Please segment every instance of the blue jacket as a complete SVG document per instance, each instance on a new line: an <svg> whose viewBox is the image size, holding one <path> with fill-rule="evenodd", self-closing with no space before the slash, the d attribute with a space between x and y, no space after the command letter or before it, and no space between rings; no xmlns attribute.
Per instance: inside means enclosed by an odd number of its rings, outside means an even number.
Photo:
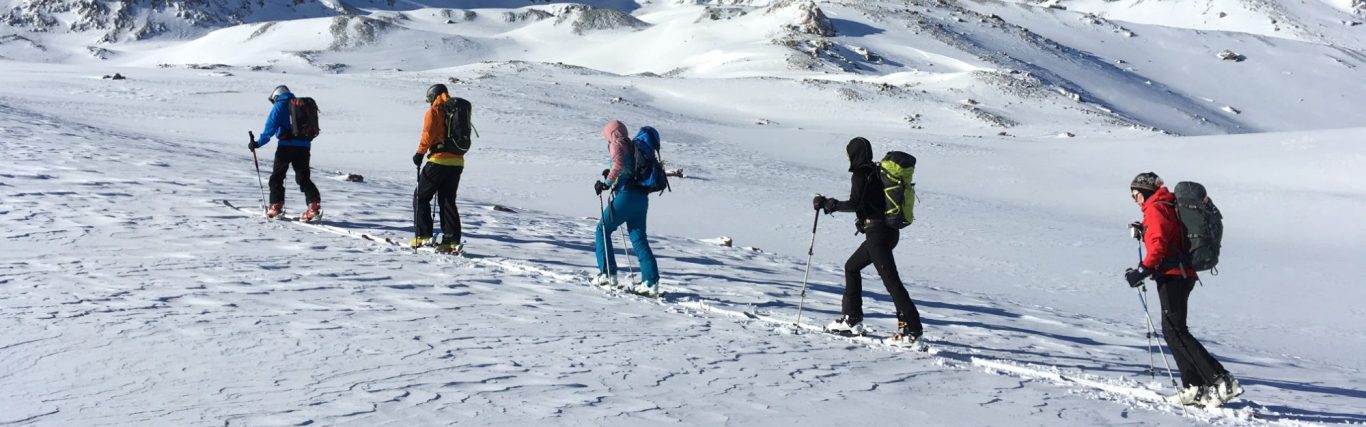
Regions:
<svg viewBox="0 0 1366 427"><path fill-rule="evenodd" d="M277 98L268 116L262 131L258 136L257 147L265 146L272 138L282 135L291 124L288 102L295 97L290 93L285 93ZM311 144L310 140L298 139L279 139L279 146L310 148Z"/></svg>

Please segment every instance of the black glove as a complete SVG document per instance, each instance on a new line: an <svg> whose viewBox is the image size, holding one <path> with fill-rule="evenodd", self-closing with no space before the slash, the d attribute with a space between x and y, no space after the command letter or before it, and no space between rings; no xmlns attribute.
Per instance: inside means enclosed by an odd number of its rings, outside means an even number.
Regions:
<svg viewBox="0 0 1366 427"><path fill-rule="evenodd" d="M833 198L826 198L822 207L824 213L829 214L838 211L838 207L839 201Z"/></svg>
<svg viewBox="0 0 1366 427"><path fill-rule="evenodd" d="M1137 221L1129 224L1129 229L1132 237L1137 240L1142 241L1144 232L1144 227L1142 223Z"/></svg>
<svg viewBox="0 0 1366 427"><path fill-rule="evenodd" d="M1137 269L1133 268L1126 269L1125 278L1130 287L1138 287L1142 285L1144 280L1152 275L1152 271L1140 265Z"/></svg>
<svg viewBox="0 0 1366 427"><path fill-rule="evenodd" d="M421 166L424 158L424 153L419 152L414 154L412 158L413 162L416 166Z"/></svg>
<svg viewBox="0 0 1366 427"><path fill-rule="evenodd" d="M817 195L812 199L812 205L814 210L821 210L824 205L827 198L823 196Z"/></svg>
<svg viewBox="0 0 1366 427"><path fill-rule="evenodd" d="M603 169L602 173L601 174L604 179L606 179L610 173L610 169Z"/></svg>
<svg viewBox="0 0 1366 427"><path fill-rule="evenodd" d="M249 150L254 151L258 147L255 141L253 141L249 140L248 146Z"/></svg>
<svg viewBox="0 0 1366 427"><path fill-rule="evenodd" d="M607 183L600 181L595 181L594 187L596 194L601 195L602 192L610 188L610 187Z"/></svg>

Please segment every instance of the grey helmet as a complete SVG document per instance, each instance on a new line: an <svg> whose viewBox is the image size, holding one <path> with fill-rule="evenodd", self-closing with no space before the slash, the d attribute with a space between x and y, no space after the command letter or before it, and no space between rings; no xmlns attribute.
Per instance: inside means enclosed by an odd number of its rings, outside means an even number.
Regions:
<svg viewBox="0 0 1366 427"><path fill-rule="evenodd" d="M270 103L274 104L281 95L291 93L289 88L284 85L279 85L274 89L272 93L268 99Z"/></svg>
<svg viewBox="0 0 1366 427"><path fill-rule="evenodd" d="M448 94L447 87L443 84L438 83L431 86L428 90L426 96L426 102L429 104L433 102L439 95L444 94Z"/></svg>

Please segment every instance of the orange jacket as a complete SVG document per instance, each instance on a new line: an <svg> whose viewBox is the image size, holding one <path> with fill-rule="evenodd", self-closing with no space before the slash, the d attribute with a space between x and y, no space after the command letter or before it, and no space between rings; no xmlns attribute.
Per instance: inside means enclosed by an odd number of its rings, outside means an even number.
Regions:
<svg viewBox="0 0 1366 427"><path fill-rule="evenodd" d="M446 102L449 98L447 94L440 94L431 104L424 117L424 123L420 141L417 149L417 153L428 153L430 149L441 142L445 137L447 131L444 114L440 110L440 105ZM464 166L463 154L441 152L428 154L428 162L446 166Z"/></svg>

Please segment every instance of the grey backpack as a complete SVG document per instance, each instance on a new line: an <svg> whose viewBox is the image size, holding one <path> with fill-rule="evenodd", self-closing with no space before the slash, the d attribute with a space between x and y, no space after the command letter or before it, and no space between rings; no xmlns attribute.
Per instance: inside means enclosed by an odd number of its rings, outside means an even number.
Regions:
<svg viewBox="0 0 1366 427"><path fill-rule="evenodd" d="M1188 266L1198 271L1215 269L1219 259L1223 229L1221 213L1209 197L1204 186L1194 182L1179 182L1173 191L1176 199L1176 212L1183 229L1183 242L1186 248L1183 262Z"/></svg>

